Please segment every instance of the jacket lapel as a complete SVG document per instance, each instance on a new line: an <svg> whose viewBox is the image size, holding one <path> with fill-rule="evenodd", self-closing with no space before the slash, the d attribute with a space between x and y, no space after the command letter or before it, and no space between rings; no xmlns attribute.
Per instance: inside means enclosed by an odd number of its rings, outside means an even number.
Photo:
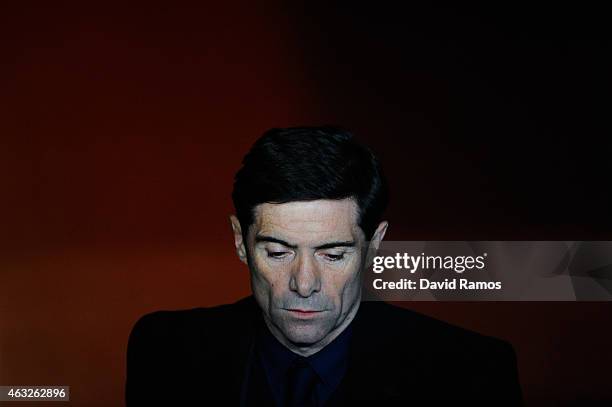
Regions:
<svg viewBox="0 0 612 407"><path fill-rule="evenodd" d="M406 392L417 391L421 386L423 378L418 374L422 371L423 361L422 356L410 338L402 337L400 347L396 342L398 338L394 338L392 328L385 323L384 314L385 309L388 305L363 302L354 323L354 329L347 373L338 392L338 404L353 405L404 405L406 401Z"/></svg>

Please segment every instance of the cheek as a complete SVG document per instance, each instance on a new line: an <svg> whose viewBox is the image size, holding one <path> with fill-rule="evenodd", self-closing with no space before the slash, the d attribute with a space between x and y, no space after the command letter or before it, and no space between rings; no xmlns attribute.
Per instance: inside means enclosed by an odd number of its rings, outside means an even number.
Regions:
<svg viewBox="0 0 612 407"><path fill-rule="evenodd" d="M360 263L356 262L354 264L350 264L342 270L327 270L327 275L328 277L324 285L329 296L334 298L337 301L355 291L358 287L360 283L359 264Z"/></svg>
<svg viewBox="0 0 612 407"><path fill-rule="evenodd" d="M278 267L272 267L264 261L254 259L254 263L253 278L256 283L257 287L260 291L272 292L273 293L281 289L285 286L288 286L288 282L285 282L285 276L289 274L284 272Z"/></svg>

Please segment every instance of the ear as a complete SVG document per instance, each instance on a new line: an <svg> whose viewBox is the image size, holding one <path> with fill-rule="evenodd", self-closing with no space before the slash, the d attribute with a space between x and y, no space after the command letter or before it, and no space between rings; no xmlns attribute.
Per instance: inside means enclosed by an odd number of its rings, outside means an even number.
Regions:
<svg viewBox="0 0 612 407"><path fill-rule="evenodd" d="M243 240L242 229L239 221L235 215L230 215L230 221L232 229L234 240L235 248L238 256L241 261L247 264L246 246Z"/></svg>
<svg viewBox="0 0 612 407"><path fill-rule="evenodd" d="M368 246L368 251L366 261L366 265L369 266L377 252L387 230L389 222L385 221L380 222L371 239Z"/></svg>

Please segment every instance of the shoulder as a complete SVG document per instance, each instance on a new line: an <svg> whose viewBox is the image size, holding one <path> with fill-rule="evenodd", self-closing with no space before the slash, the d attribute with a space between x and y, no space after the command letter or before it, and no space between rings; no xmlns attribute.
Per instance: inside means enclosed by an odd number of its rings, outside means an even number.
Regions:
<svg viewBox="0 0 612 407"><path fill-rule="evenodd" d="M158 345L181 342L197 342L203 340L215 340L215 333L245 327L245 322L253 311L254 302L250 296L235 303L211 307L203 307L181 310L161 310L145 314L136 321L130 333L129 346L139 345L145 341L153 346Z"/></svg>
<svg viewBox="0 0 612 407"><path fill-rule="evenodd" d="M226 304L210 307L199 307L190 309L176 310L161 310L148 313L139 318L135 324L135 328L154 326L172 326L188 325L194 322L200 322L204 320L211 323L220 322L225 318L230 317L238 317L242 314L249 313L252 309L252 305L255 305L252 297L247 297L231 304Z"/></svg>
<svg viewBox="0 0 612 407"><path fill-rule="evenodd" d="M371 359L384 366L386 371L385 380L391 383L412 374L411 379L424 392L422 396L428 401L433 393L442 398L451 397L456 402L463 400L470 405L493 405L514 406L521 405L521 394L515 352L510 343L506 341L456 326L410 310L384 303L365 302L360 310L359 327L362 354L369 353ZM445 377L443 384L447 394L439 395L440 373ZM397 381L396 385L399 390L403 384Z"/></svg>
<svg viewBox="0 0 612 407"><path fill-rule="evenodd" d="M451 324L411 310L382 302L363 302L361 308L363 324L369 327L365 331L380 337L373 339L373 343L385 343L392 347L416 347L423 350L428 350L449 360L456 358L467 359L477 359L493 357L515 359L514 350L510 343L501 339L486 335Z"/></svg>
<svg viewBox="0 0 612 407"><path fill-rule="evenodd" d="M125 394L127 405L193 405L192 400L211 399L225 392L231 391L231 382L224 382L223 378L231 377L231 371L236 364L231 361L244 349L243 338L248 337L249 321L252 321L256 305L250 297L232 304L206 308L197 308L173 311L158 311L146 314L138 319L131 331L127 347L127 368ZM199 393L202 383L208 383L210 391L204 394ZM177 393L179 387L181 392Z"/></svg>

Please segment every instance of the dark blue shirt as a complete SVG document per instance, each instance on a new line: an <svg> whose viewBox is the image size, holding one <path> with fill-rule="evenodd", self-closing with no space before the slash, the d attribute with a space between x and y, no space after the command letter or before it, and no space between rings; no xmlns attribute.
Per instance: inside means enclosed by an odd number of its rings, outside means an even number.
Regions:
<svg viewBox="0 0 612 407"><path fill-rule="evenodd" d="M315 388L315 399L319 406L323 406L330 398L341 382L347 370L350 338L352 333L352 327L350 324L343 332L330 343L318 352L306 358L318 377L318 382ZM296 360L303 357L291 351L279 342L271 333L264 323L264 327L259 332L257 344L257 356L262 364L274 399L279 406L283 405L286 395L288 372Z"/></svg>

